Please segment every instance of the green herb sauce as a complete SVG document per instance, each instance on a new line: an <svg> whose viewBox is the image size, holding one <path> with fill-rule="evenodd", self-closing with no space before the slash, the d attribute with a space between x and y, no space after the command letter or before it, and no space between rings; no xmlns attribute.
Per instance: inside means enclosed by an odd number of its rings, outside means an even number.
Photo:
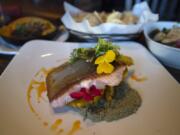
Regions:
<svg viewBox="0 0 180 135"><path fill-rule="evenodd" d="M141 106L142 100L140 96L137 91L131 88L127 83L123 82L119 85L120 86L115 87L115 93L111 101L112 102L108 102L103 99L102 99L95 105L90 106L87 108L83 108L77 109L78 112L86 118L92 120L93 122L108 121L108 122L120 119L128 116L132 114L136 113L140 106Z"/></svg>

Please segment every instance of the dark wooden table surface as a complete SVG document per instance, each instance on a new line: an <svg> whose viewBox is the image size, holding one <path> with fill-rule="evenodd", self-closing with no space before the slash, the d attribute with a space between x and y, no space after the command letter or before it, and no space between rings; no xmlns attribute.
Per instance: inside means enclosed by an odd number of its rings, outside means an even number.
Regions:
<svg viewBox="0 0 180 135"><path fill-rule="evenodd" d="M0 74L2 73L7 66L11 61L14 56L2 55L0 55ZM164 66L171 75L180 83L180 70L179 70L165 66ZM77 38L73 36L69 36L71 37L66 41L69 42L84 42L84 41ZM147 47L143 37L140 38L136 40L135 41L140 43L144 45L146 47Z"/></svg>

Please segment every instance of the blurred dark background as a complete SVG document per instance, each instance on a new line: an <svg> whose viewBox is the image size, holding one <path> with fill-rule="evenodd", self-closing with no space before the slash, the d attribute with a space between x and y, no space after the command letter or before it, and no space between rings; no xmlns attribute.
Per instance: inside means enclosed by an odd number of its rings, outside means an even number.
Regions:
<svg viewBox="0 0 180 135"><path fill-rule="evenodd" d="M113 10L117 10L122 11L127 10L131 10L134 4L137 3L144 1L147 1L151 9L154 13L158 13L160 17L160 20L165 20L180 21L180 0L67 0L67 1L83 10L88 11L95 11L93 10L101 11L105 11L109 12ZM23 16L30 15L43 17L49 19L53 21L57 21L58 22L60 17L62 16L64 12L63 5L64 0L0 0L0 15L1 15L0 19L1 23L3 19L7 22L18 17Z"/></svg>
<svg viewBox="0 0 180 135"><path fill-rule="evenodd" d="M63 4L64 0L0 0L0 27L9 22L19 17L24 16L37 16L45 18L50 20L55 23L60 24L60 19L61 17L64 13ZM151 9L154 13L158 13L159 15L160 20L175 21L176 21L180 22L180 0L66 0L70 3L76 6L85 11L103 11L110 12L113 10L123 11L126 10L131 10L134 4L144 1L147 1L148 4ZM0 74L5 68L13 57L13 56L0 55ZM171 74L180 82L180 74L179 70L172 69L166 67ZM141 36L138 40L140 43L145 44L145 42L143 36ZM74 42L81 41L76 38L74 38L74 39L70 36L71 37L67 40L70 41L76 41Z"/></svg>

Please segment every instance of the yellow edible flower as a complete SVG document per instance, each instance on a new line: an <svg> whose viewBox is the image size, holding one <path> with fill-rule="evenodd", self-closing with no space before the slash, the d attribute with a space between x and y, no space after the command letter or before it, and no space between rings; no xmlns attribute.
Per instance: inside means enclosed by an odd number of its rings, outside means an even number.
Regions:
<svg viewBox="0 0 180 135"><path fill-rule="evenodd" d="M98 74L105 73L112 73L114 69L114 66L111 64L110 63L114 61L116 56L114 52L115 51L109 50L104 54L105 55L100 56L95 60L95 64L99 65L98 66L96 71Z"/></svg>

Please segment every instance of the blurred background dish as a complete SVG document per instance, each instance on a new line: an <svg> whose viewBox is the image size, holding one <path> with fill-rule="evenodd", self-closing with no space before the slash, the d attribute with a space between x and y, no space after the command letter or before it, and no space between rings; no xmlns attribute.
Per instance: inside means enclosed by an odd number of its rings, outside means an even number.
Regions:
<svg viewBox="0 0 180 135"><path fill-rule="evenodd" d="M4 14L0 15L0 27L1 27L7 23L8 23L8 22L10 19L11 18L7 15L2 15Z"/></svg>
<svg viewBox="0 0 180 135"><path fill-rule="evenodd" d="M145 25L144 29L144 33L148 47L153 54L161 61L166 65L170 67L177 68L175 69L180 69L180 48L174 46L173 44L175 43L174 40L167 45L167 41L166 42L166 43L163 41L164 35L167 40L167 38L167 36L172 38L168 40L169 41L173 39L176 39L177 45L180 39L180 36L178 32L177 33L173 32L172 34L168 35L170 31L168 31L171 30L171 33L175 26L176 27L179 29L180 25L176 22L157 22L153 23L150 23L146 25ZM158 33L162 35L157 38L157 36L158 36L156 31L161 31L161 32L166 29L166 31L168 28L168 30L165 35L165 33ZM160 40L161 37L161 42ZM160 41L157 41L158 40Z"/></svg>
<svg viewBox="0 0 180 135"><path fill-rule="evenodd" d="M139 3L145 1L147 2L152 12L159 15L159 20L168 21L175 21L180 22L180 7L179 9L180 1L178 0L170 0L172 1L164 0L66 0L68 2L74 6L86 12L91 12L95 11L100 12L107 12L109 13L115 11L121 12L126 11L131 11L134 5ZM0 0L0 16L4 16L0 18L0 27L11 22L16 19L25 16L37 16L49 20L57 26L61 25L60 19L65 12L64 9L63 4L65 0L5 0ZM0 41L0 75L7 65L14 56L8 54L16 54L18 51L18 47L13 44L8 43L1 38ZM59 35L51 40L59 40L63 39L69 35L67 42L85 42L94 41L94 37L92 40L86 40L78 38L75 34L62 34L62 38L60 32ZM180 70L169 67L164 66L180 83ZM147 45L142 34L142 32L138 38L132 40L140 43L147 47ZM112 35L116 37L108 37L110 41L117 40L122 40L120 35ZM81 33L81 38L83 34L85 39L88 35ZM101 36L106 37L109 35L102 35Z"/></svg>
<svg viewBox="0 0 180 135"><path fill-rule="evenodd" d="M136 38L142 31L143 25L149 22L153 22L158 20L158 14L156 14L152 13L149 7L147 2L142 2L134 5L132 10L128 11L125 10L121 12L119 11L114 10L110 12L103 12L105 11L100 12L96 11L96 10L92 12L83 11L67 2L64 2L65 13L62 17L61 20L62 22L69 31L72 34L79 37L90 39L94 39L99 37L108 39L113 40L124 40Z"/></svg>
<svg viewBox="0 0 180 135"><path fill-rule="evenodd" d="M124 41L131 40L139 38L139 37L141 34L142 33L124 34L96 34L81 32L74 30L66 28L66 30L70 33L72 37L77 38L80 40L85 41L91 42L95 42L99 39L97 38L103 38L110 41Z"/></svg>
<svg viewBox="0 0 180 135"><path fill-rule="evenodd" d="M11 43L9 43L6 41L1 37L0 38L0 55L4 55L8 56L12 55L11 56L15 55L20 51L18 50L22 47L20 46L18 46ZM56 35L53 39L54 41L65 42L69 37L69 32L62 30L61 32Z"/></svg>
<svg viewBox="0 0 180 135"><path fill-rule="evenodd" d="M7 42L2 38L0 36L0 54L5 55L16 55L18 51L20 48L20 46L17 46Z"/></svg>
<svg viewBox="0 0 180 135"><path fill-rule="evenodd" d="M157 29L153 31L150 33L150 37L154 40L158 42L166 45L169 46L177 48L180 48L180 26L176 25L173 26L173 27L169 29L170 28L164 28L161 30Z"/></svg>
<svg viewBox="0 0 180 135"><path fill-rule="evenodd" d="M133 14L133 13L129 11L123 12L115 11L114 9L114 11L110 13L106 12L102 11L104 12L96 12L98 11L90 12L83 12L76 14L72 15L73 19L77 22L82 22L84 20L88 20L88 21L91 26L95 26L99 25L103 23L108 23L125 24L134 24L138 23L138 20L139 18Z"/></svg>
<svg viewBox="0 0 180 135"><path fill-rule="evenodd" d="M57 29L55 25L48 20L38 17L21 17L0 28L0 36L5 40L10 43L18 45L21 45L30 40L37 39L51 39L55 37L57 33Z"/></svg>

